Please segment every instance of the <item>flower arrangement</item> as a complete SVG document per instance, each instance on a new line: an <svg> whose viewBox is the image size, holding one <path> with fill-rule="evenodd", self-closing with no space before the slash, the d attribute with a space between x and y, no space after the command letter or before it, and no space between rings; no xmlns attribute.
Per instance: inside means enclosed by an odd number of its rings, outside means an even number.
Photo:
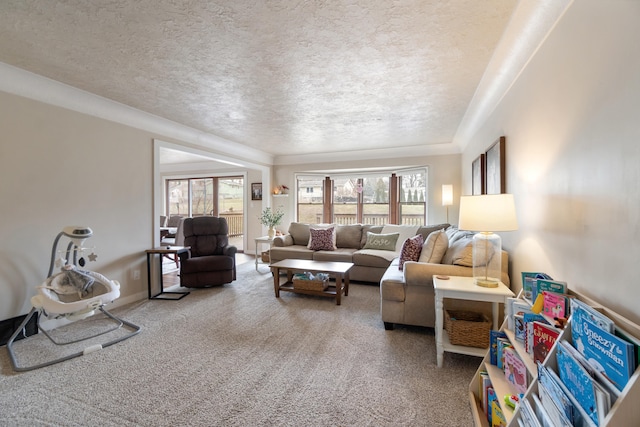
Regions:
<svg viewBox="0 0 640 427"><path fill-rule="evenodd" d="M272 210L270 206L264 209L259 218L261 224L270 227L274 227L279 225L285 213L278 210Z"/></svg>

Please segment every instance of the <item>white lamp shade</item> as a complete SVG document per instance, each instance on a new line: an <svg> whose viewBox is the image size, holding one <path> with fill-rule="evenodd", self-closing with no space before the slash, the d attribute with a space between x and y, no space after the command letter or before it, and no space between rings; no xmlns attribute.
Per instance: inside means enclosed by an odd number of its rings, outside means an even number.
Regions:
<svg viewBox="0 0 640 427"><path fill-rule="evenodd" d="M444 184L446 185L442 185L442 206L449 206L453 205L453 185L448 185Z"/></svg>
<svg viewBox="0 0 640 427"><path fill-rule="evenodd" d="M458 227L463 230L487 232L506 231L513 231L518 229L518 225L516 216L514 199L512 194L497 194L494 195L462 196L460 200L459 217L459 222Z"/></svg>

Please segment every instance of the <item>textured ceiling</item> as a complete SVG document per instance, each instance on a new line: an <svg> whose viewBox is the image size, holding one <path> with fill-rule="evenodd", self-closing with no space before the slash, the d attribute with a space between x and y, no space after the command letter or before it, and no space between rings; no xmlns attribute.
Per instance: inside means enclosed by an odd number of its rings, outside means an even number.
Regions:
<svg viewBox="0 0 640 427"><path fill-rule="evenodd" d="M75 1L3 0L0 4L0 61L188 126L277 156L284 155L418 146L451 142L515 7L516 0L314 0L239 0L229 1L143 0Z"/></svg>

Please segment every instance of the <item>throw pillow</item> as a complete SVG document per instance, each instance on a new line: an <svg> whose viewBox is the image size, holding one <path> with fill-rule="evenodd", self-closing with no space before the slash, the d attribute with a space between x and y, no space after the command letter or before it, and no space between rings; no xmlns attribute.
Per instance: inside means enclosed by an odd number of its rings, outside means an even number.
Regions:
<svg viewBox="0 0 640 427"><path fill-rule="evenodd" d="M397 241L399 237L399 233L382 234L378 234L370 232L367 232L367 240L363 248L364 249L375 249L382 250L395 251Z"/></svg>
<svg viewBox="0 0 640 427"><path fill-rule="evenodd" d="M419 228L419 226L407 225L387 224L383 226L381 233L384 234L395 233L399 233L399 237L397 241L395 251L399 252L405 240L416 235Z"/></svg>
<svg viewBox="0 0 640 427"><path fill-rule="evenodd" d="M448 238L446 233L443 229L438 231L435 231L429 234L424 244L418 261L428 263L441 263L443 257L448 248Z"/></svg>
<svg viewBox="0 0 640 427"><path fill-rule="evenodd" d="M423 238L421 234L418 234L413 237L406 239L402 246L399 263L399 269L403 271L403 266L406 261L418 261L420 256L423 244Z"/></svg>
<svg viewBox="0 0 640 427"><path fill-rule="evenodd" d="M311 250L318 250L333 251L337 249L336 244L336 235L334 226L327 228L310 228L310 237L309 242L307 248Z"/></svg>

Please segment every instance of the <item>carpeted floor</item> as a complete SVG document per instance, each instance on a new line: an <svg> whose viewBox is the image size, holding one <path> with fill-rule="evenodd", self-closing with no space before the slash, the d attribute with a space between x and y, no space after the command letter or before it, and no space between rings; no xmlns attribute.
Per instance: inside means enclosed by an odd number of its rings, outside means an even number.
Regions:
<svg viewBox="0 0 640 427"><path fill-rule="evenodd" d="M257 274L252 262L238 266L238 281L222 287L194 290L181 301L143 301L113 310L115 314L143 327L141 334L107 348L63 363L23 373L13 373L5 347L0 350L0 426L406 426L471 426L472 422L467 395L468 385L480 362L478 358L446 353L442 370L435 366L435 342L433 329L402 327L385 332L379 313L379 287L352 283L349 296L338 307L332 299L283 293L276 300L270 274ZM15 348L21 360L42 357L48 350L48 340L42 334L16 343ZM71 333L101 323L101 315L72 324L57 332Z"/></svg>

